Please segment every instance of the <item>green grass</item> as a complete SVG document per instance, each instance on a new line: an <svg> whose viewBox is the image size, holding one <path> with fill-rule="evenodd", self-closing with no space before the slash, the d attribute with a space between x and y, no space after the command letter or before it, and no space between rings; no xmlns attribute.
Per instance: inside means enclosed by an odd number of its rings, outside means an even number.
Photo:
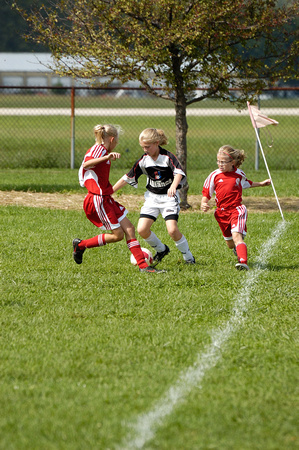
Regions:
<svg viewBox="0 0 299 450"><path fill-rule="evenodd" d="M46 192L79 193L86 192L79 186L78 179L78 171L69 169L8 169L6 170L0 169L0 191L14 190L19 191ZM271 175L278 197L299 197L298 184L298 170L289 171L285 170L271 170ZM188 170L189 194L197 195L201 194L204 181L209 174L209 170ZM244 164L244 170L248 178L254 181L261 181L268 178L267 170L262 170L256 171L249 168L247 161ZM273 191L271 187L269 188L257 188L244 190L244 198L248 195L253 196L273 197ZM138 189L127 186L120 191L121 193L143 195L146 181L146 177L144 175L140 180ZM117 168L113 164L110 175L110 180L113 185L125 172L124 170Z"/></svg>
<svg viewBox="0 0 299 450"><path fill-rule="evenodd" d="M124 95L120 97L115 97L116 91L101 91L101 95L96 95L97 91L93 91L87 96L79 94L83 91L76 91L75 100L75 104L76 108L99 108L103 107L130 108L170 108L175 106L173 102L158 98L150 94L140 95L140 91L135 91L136 95ZM35 95L28 92L28 95L20 93L9 94L4 90L0 95L0 107L13 108L70 108L71 102L70 89L68 89L65 95L54 94L53 91L50 91ZM271 98L273 99L261 100L261 107L266 108L270 107L289 108L298 108L298 98ZM232 107L231 103L210 99L189 105L188 108L216 108L214 107L228 108ZM131 94L134 92L130 91Z"/></svg>
<svg viewBox="0 0 299 450"><path fill-rule="evenodd" d="M160 218L153 229L172 250L161 266L169 271L158 276L141 274L129 262L129 252L124 242L86 251L82 266L77 266L72 259L72 238L77 237L90 237L96 234L96 228L87 221L83 212L14 207L2 207L0 216L2 235L1 258L2 277L1 310L0 447L4 449L111 449L122 443L129 431L128 423L135 423L140 414L151 411L169 388L175 384L179 375L192 365L210 342L214 330L222 329L232 316L235 302L249 273L234 271L235 258L226 247L212 214L182 214L179 223L197 260L196 266L185 267ZM276 449L298 449L298 271L299 263L297 243L298 221L295 213L286 213L288 228L279 238L252 289L243 322L221 350L221 358L211 370L207 371L202 381L161 424L144 448L169 450L220 448L224 450ZM257 269L256 260L262 246L271 236L280 218L278 213L249 215L247 241L251 273ZM129 217L136 225L139 213L130 213Z"/></svg>

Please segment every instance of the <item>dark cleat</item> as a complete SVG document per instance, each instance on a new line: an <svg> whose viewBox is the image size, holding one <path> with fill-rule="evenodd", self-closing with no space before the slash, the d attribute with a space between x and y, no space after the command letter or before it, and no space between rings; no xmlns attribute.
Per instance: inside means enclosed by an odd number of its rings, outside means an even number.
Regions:
<svg viewBox="0 0 299 450"><path fill-rule="evenodd" d="M196 262L194 256L193 258L189 260L185 260L185 264L191 265L196 264Z"/></svg>
<svg viewBox="0 0 299 450"><path fill-rule="evenodd" d="M79 250L79 244L81 241L81 239L77 238L73 240L73 249L74 249L73 253L73 257L75 261L77 264L81 264L82 262L83 256L83 252L84 254L85 249L81 250L80 248Z"/></svg>
<svg viewBox="0 0 299 450"><path fill-rule="evenodd" d="M161 252L157 252L154 257L153 259L154 263L154 267L159 263L161 262L164 257L168 254L169 254L170 250L168 246L165 243L165 250Z"/></svg>

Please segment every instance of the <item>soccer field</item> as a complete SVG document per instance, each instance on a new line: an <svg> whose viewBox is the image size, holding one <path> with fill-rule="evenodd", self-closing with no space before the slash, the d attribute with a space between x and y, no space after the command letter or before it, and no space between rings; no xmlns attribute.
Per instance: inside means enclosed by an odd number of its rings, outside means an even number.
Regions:
<svg viewBox="0 0 299 450"><path fill-rule="evenodd" d="M212 214L186 213L180 216L180 228L187 238L197 261L195 266L185 266L167 233L162 219L157 221L153 229L172 250L160 266L168 271L158 275L141 274L130 262L130 254L124 242L86 251L82 266L77 266L72 259L72 241L74 237L93 236L96 230L85 218L83 211L57 210L8 206L0 208L2 239L1 264L2 273L1 322L2 351L0 391L1 407L0 430L0 449L17 449L167 449L298 449L298 272L299 262L297 242L298 226L297 213L285 212L286 221L282 222L279 213L249 213L247 240L250 271L245 273L234 270L235 258L225 245ZM129 217L136 225L139 213L130 211Z"/></svg>

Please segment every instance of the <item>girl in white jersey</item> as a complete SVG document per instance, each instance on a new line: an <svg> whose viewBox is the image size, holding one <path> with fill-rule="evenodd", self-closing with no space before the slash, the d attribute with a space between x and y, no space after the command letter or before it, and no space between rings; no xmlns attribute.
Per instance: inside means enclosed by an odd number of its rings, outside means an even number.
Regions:
<svg viewBox="0 0 299 450"><path fill-rule="evenodd" d="M158 238L155 233L150 230L160 213L165 221L167 230L170 236L174 241L176 246L183 256L185 263L190 264L194 264L195 260L189 249L188 243L185 237L178 228L178 218L180 209L178 189L186 182L186 176L176 156L161 147L161 145L166 145L168 141L163 130L159 130L152 128L148 128L143 130L139 137L139 142L144 152L141 158L137 160L129 172L120 179L113 187L114 192L120 189L128 183L137 188L139 177L144 174L147 175L147 181L145 197L145 202L141 209L137 230L140 235L149 245L155 249L154 264L158 264L170 251L169 247Z"/></svg>
<svg viewBox="0 0 299 450"><path fill-rule="evenodd" d="M202 193L201 209L205 212L210 208L208 202L215 191L216 197L216 204L215 217L221 229L224 238L229 248L234 250L234 252L238 258L238 262L235 267L240 270L248 270L247 259L247 247L244 241L244 237L246 234L247 209L242 203L242 189L256 187L267 186L271 184L270 178L260 182L253 182L247 179L245 174L239 167L245 159L245 155L243 150L235 149L228 145L224 145L219 150L217 156L217 163L219 168L211 173L204 182Z"/></svg>
<svg viewBox="0 0 299 450"><path fill-rule="evenodd" d="M157 273L161 272L150 266L146 262L139 243L136 238L134 226L127 217L127 212L126 208L114 200L111 195L113 191L109 178L111 163L120 158L121 154L113 151L118 143L119 133L119 128L112 125L98 125L94 127L95 143L86 153L79 171L79 181L81 186L86 188L88 192L84 200L83 208L88 219L97 227L106 231L91 238L82 240L78 238L73 240L73 258L77 264L81 264L82 260L83 254L87 248L99 247L120 241L125 237L129 249L134 256L140 271L150 273Z"/></svg>

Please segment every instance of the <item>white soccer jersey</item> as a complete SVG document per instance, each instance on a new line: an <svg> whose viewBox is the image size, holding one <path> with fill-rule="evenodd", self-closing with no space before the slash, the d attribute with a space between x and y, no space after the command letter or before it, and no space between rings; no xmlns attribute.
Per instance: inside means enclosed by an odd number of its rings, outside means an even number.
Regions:
<svg viewBox="0 0 299 450"><path fill-rule="evenodd" d="M127 183L137 188L138 186L138 179L143 174L147 175L147 182L146 189L155 194L161 195L166 194L176 174L182 174L182 179L178 188L179 189L186 183L186 176L176 156L170 152L160 147L159 148L160 153L157 160L153 160L149 155L145 154L138 160L137 160L132 168L123 178Z"/></svg>

